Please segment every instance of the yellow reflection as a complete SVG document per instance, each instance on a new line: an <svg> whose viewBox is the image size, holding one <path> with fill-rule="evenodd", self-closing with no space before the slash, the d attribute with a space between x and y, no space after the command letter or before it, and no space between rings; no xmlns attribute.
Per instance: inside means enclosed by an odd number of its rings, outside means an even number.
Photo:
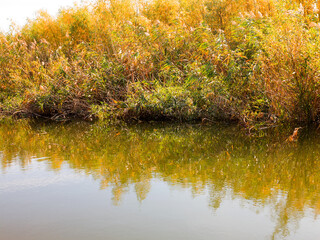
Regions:
<svg viewBox="0 0 320 240"><path fill-rule="evenodd" d="M226 197L227 191L231 191L233 197L251 201L254 206L263 207L267 205L272 207L277 225L275 229L274 235L288 235L288 223L297 221L303 217L306 210L312 208L316 217L320 210L320 200L319 196L320 184L320 141L316 134L303 133L297 143L292 144L284 142L291 130L276 130L265 132L257 137L247 136L245 132L236 127L206 127L197 125L191 126L143 126L119 127L110 129L104 125L83 123L63 124L48 124L23 121L7 122L0 123L0 137L1 167L5 169L12 164L19 164L23 167L27 166L36 157L49 157L37 160L46 162L54 170L58 171L63 163L67 163L73 169L84 172L101 181L101 189L108 187L112 188L114 204L119 204L123 194L128 191L129 185L133 183L138 201L146 199L151 187L151 179L155 176L172 185L191 189L192 195L199 195L208 189L210 198L209 206L217 210Z"/></svg>

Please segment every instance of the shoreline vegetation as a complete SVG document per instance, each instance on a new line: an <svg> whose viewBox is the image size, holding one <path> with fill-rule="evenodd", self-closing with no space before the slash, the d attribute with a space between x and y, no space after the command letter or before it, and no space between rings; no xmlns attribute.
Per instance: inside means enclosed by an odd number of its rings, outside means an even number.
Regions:
<svg viewBox="0 0 320 240"><path fill-rule="evenodd" d="M42 117L57 120L74 118L89 119L111 119L149 121L235 121L247 127L272 125L276 123L297 122L305 123L318 122L320 114L320 1L304 0L157 0L150 1L133 0L98 0L62 9L55 18L42 11L38 12L37 17L20 28L12 26L9 33L0 33L0 115L23 117Z"/></svg>

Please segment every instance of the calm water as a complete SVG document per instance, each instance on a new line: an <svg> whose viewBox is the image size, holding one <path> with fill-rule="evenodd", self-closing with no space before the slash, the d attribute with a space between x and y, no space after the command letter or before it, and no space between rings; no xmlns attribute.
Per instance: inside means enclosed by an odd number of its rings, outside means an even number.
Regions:
<svg viewBox="0 0 320 240"><path fill-rule="evenodd" d="M305 129L297 143L285 143L285 139L292 132L292 128L270 130L251 136L237 127L223 126L208 127L197 125L144 125L113 128L96 124L81 123L61 124L35 123L26 121L0 122L0 240L56 240L60 239L77 240L98 240L102 239L115 240L136 240L164 239L168 240L235 239L239 240L276 239L312 240L320 239L320 219L318 215L320 210L320 134Z"/></svg>

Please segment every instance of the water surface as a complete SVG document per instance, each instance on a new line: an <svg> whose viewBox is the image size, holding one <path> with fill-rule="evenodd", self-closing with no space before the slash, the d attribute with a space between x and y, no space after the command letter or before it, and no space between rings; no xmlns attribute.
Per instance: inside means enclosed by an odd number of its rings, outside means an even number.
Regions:
<svg viewBox="0 0 320 240"><path fill-rule="evenodd" d="M319 134L313 130L304 129L297 143L287 143L285 140L293 128L268 130L249 136L247 132L236 126L215 126L155 124L115 127L98 124L80 123L65 123L57 124L26 121L4 121L0 125L0 239L12 240L63 239L73 240L88 239L94 240L107 239L175 239L245 239L320 239L320 220L318 216L320 208L320 142Z"/></svg>

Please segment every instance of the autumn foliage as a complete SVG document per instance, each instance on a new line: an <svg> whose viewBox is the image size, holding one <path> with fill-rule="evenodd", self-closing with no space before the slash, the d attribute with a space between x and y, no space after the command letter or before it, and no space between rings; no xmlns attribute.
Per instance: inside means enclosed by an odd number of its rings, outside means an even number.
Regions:
<svg viewBox="0 0 320 240"><path fill-rule="evenodd" d="M320 30L318 1L304 0L289 1L283 0L160 0L147 1L138 0L97 0L61 10L55 18L40 10L35 19L29 21L25 26L0 34L0 109L3 113L21 116L39 116L57 119L73 117L89 118L93 117L150 120L179 120L184 121L204 119L215 120L235 120L249 127L260 122L291 121L313 122L318 120L320 112L319 85L320 50L319 39Z"/></svg>

